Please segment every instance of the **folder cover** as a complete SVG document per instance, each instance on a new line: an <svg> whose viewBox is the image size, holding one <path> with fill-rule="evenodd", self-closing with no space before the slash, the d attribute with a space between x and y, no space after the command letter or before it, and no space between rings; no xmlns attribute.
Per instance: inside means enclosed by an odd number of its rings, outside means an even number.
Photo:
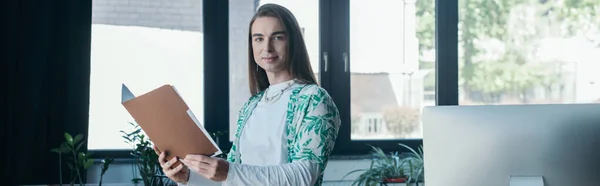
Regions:
<svg viewBox="0 0 600 186"><path fill-rule="evenodd" d="M145 94L135 97L127 87L123 83L122 88L122 104L158 149L166 152L166 161L176 157L182 159L189 154L199 154L209 156L215 156L223 153L194 115L177 91L173 85L164 85ZM179 160L174 166L179 165Z"/></svg>

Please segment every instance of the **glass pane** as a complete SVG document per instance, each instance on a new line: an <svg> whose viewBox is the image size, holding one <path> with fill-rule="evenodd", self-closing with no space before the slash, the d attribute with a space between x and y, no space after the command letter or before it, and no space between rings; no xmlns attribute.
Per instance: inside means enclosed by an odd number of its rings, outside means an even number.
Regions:
<svg viewBox="0 0 600 186"><path fill-rule="evenodd" d="M229 44L230 52L230 133L230 139L233 140L237 126L236 124L239 110L248 99L250 95L248 85L248 35L249 23L252 17L259 6L268 3L275 3L283 6L289 9L295 16L299 24L303 31L305 41L311 62L312 68L318 79L319 61L319 5L319 0L307 0L303 1L293 0L229 0L230 36Z"/></svg>
<svg viewBox="0 0 600 186"><path fill-rule="evenodd" d="M422 138L420 114L423 107L435 105L435 84L434 17L434 0L373 0L369 1L355 0L350 2L350 61L351 83L351 139L356 140L370 140Z"/></svg>
<svg viewBox="0 0 600 186"><path fill-rule="evenodd" d="M514 1L510 0L492 1L461 1L460 6L459 35L460 105L516 104L588 103L600 101L600 74L598 68L600 56L600 1L591 0L575 1L550 1L534 0ZM502 6L494 4L499 2Z"/></svg>
<svg viewBox="0 0 600 186"><path fill-rule="evenodd" d="M140 95L166 84L174 85L198 118L203 122L203 45L202 22L202 0L140 1L124 1L94 0L93 5L91 49L91 65L89 127L89 149L129 149L133 147L125 142L119 130L130 132L133 128L127 123L135 121L121 104L121 83L126 84L135 95Z"/></svg>

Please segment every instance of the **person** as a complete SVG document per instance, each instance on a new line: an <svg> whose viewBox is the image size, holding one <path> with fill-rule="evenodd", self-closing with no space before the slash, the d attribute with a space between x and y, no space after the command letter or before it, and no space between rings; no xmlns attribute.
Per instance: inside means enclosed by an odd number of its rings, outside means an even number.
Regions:
<svg viewBox="0 0 600 186"><path fill-rule="evenodd" d="M197 185L201 180L207 178L213 181L222 182L222 185L321 185L328 158L335 144L341 122L338 109L326 90L318 86L310 63L308 54L298 22L292 13L284 7L276 4L265 4L259 8L251 20L249 27L249 88L252 95L240 110L235 138L226 160L200 155L188 155L182 159L174 158L170 160L165 160L164 152L160 153L159 160L166 176L182 185ZM184 165L170 167L180 160Z"/></svg>

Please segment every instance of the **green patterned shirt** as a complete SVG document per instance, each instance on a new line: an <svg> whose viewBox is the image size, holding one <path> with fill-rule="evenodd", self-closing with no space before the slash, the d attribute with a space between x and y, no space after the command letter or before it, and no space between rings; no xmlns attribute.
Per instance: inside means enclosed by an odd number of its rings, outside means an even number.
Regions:
<svg viewBox="0 0 600 186"><path fill-rule="evenodd" d="M289 101L286 116L286 129L285 133L287 141L288 153L288 163L301 160L307 160L319 165L320 174L315 184L317 186L321 185L325 168L327 164L328 158L333 149L341 122L338 109L329 95L323 88L313 84L309 84L297 87L291 91L293 91ZM241 163L240 156L238 149L239 145L239 138L246 123L252 112L262 97L263 93L262 91L249 99L240 110L235 137L232 147L228 154L227 161L235 163Z"/></svg>

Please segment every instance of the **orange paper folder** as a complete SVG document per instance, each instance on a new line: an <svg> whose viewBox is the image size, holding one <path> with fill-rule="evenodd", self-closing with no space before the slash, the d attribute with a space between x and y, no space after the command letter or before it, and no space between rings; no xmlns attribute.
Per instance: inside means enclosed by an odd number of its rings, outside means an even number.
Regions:
<svg viewBox="0 0 600 186"><path fill-rule="evenodd" d="M173 85L164 85L145 94L135 97L131 92L128 87L122 84L122 104L149 138L160 151L165 151L167 160L177 157L182 159L189 154L199 154L209 156L215 156L223 153L194 115L177 91Z"/></svg>

